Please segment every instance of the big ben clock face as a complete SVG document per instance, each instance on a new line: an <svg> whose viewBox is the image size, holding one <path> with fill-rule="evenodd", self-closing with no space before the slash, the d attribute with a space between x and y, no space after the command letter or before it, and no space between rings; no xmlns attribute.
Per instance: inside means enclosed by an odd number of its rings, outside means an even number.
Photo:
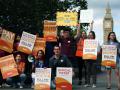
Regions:
<svg viewBox="0 0 120 90"><path fill-rule="evenodd" d="M111 21L105 21L105 28L111 28Z"/></svg>

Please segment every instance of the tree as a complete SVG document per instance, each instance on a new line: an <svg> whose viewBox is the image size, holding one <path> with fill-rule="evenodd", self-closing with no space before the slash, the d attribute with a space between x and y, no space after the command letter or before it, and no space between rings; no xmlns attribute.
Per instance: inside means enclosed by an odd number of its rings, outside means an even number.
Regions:
<svg viewBox="0 0 120 90"><path fill-rule="evenodd" d="M59 11L67 11L68 8L72 8L80 6L82 10L83 9L87 9L87 1L85 0L36 0L36 18L38 30L40 30L41 35L42 34L43 26L43 21L46 20L56 20L56 12ZM64 28L66 27L60 27L60 29ZM75 7L72 7L73 6Z"/></svg>
<svg viewBox="0 0 120 90"><path fill-rule="evenodd" d="M69 8L80 6L82 10L83 9L87 9L87 1L85 0L63 0L63 2L62 2L59 0L0 0L0 25L3 27L8 29L9 30L18 34L18 33L22 33L22 31L26 31L34 34L36 33L40 33L40 35L42 35L43 27L43 21L46 20L56 20L56 12L59 11L65 11Z"/></svg>

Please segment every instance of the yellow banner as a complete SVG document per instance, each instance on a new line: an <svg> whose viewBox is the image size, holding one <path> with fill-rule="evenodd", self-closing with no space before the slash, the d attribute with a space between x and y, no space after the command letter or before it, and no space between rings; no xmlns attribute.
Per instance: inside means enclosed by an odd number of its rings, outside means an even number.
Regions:
<svg viewBox="0 0 120 90"><path fill-rule="evenodd" d="M76 26L77 24L78 16L77 12L57 12L57 26Z"/></svg>

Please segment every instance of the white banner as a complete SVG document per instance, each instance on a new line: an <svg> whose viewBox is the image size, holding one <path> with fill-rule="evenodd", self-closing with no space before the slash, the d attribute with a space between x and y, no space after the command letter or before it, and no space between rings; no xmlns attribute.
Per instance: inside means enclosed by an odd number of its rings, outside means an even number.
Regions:
<svg viewBox="0 0 120 90"><path fill-rule="evenodd" d="M36 35L31 34L23 31L22 37L21 38L20 43L18 47L18 50L28 54L31 54L33 49L36 38Z"/></svg>
<svg viewBox="0 0 120 90"><path fill-rule="evenodd" d="M98 41L96 40L87 39L85 40L84 41L83 55L83 59L89 59L96 60L97 58L97 53L98 45Z"/></svg>
<svg viewBox="0 0 120 90"><path fill-rule="evenodd" d="M93 20L93 10L81 10L80 13L80 23L91 23Z"/></svg>
<svg viewBox="0 0 120 90"><path fill-rule="evenodd" d="M114 45L103 45L102 50L102 65L107 66L115 66L116 62L117 50L116 46Z"/></svg>
<svg viewBox="0 0 120 90"><path fill-rule="evenodd" d="M41 68L36 68L35 73L35 90L50 90L51 74L51 68L45 68L47 69Z"/></svg>

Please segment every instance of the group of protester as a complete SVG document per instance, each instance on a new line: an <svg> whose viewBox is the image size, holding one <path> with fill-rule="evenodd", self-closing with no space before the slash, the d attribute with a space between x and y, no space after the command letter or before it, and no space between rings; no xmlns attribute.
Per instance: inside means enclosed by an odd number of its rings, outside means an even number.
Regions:
<svg viewBox="0 0 120 90"><path fill-rule="evenodd" d="M87 39L96 39L96 36L94 31L90 31L88 35L87 35L85 31L80 31L80 25L79 23L76 35L73 37L70 36L70 31L68 30L64 30L60 32L60 36L56 39L59 40L55 43L49 42L47 42L46 50L45 54L42 50L39 50L36 57L35 57L32 55L28 55L24 53L17 51L17 47L19 43L20 37L16 37L15 43L14 44L14 48L13 55L14 55L17 66L16 66L18 70L19 74L18 76L8 78L5 80L2 79L2 76L0 72L0 86L2 86L4 82L14 87L24 88L23 87L27 78L27 76L26 72L30 74L32 77L32 73L36 72L35 71L35 68L48 68L46 67L52 68L51 87L55 88L55 84L56 70L57 67L73 67L74 69L74 62L76 59L77 63L75 64L78 64L77 67L79 71L78 75L79 79L79 80L78 84L80 85L84 84L84 86L87 87L91 87L95 88L97 83L97 69L97 60L93 60L89 59L87 60L83 60L82 55L83 57L83 52L84 40ZM108 36L108 38L107 42L103 43L106 45L114 45L118 48L117 53L116 66L114 67L105 67L105 69L107 72L107 80L108 84L107 85L107 89L111 89L111 73L112 69L115 69L118 82L118 88L120 88L120 77L119 73L120 63L120 44L118 41L114 32L110 32ZM2 57L10 54L6 52L1 50L0 51L0 57ZM102 55L100 47L98 47L98 54L96 55ZM33 89L35 80L36 79L32 79L32 83L31 85ZM33 60L30 64L28 61L28 56L29 58L29 59ZM74 75L76 74L73 68L73 71ZM85 81L83 84L83 76L85 80ZM85 70L83 75L83 69ZM91 83L91 79L92 77L92 81ZM51 53L52 52L54 53Z"/></svg>

